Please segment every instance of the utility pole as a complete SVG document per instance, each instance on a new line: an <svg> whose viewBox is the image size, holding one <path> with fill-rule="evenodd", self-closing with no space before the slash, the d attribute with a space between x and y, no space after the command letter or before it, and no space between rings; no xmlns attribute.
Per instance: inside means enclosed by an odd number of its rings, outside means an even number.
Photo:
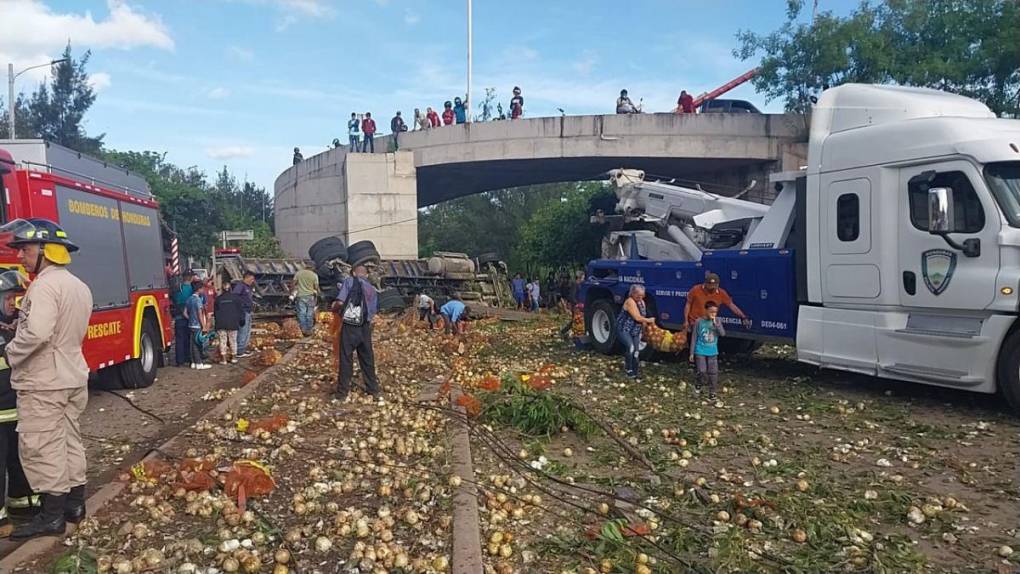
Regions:
<svg viewBox="0 0 1020 574"><path fill-rule="evenodd" d="M8 118L9 136L12 140L16 139L15 118L15 97L14 93L15 87L15 81L17 77L26 72L41 67L50 66L69 61L68 57L59 59L53 60L47 63L28 67L15 74L13 62L8 64L8 74L9 86L8 94L9 98L8 105Z"/></svg>
<svg viewBox="0 0 1020 574"><path fill-rule="evenodd" d="M471 121L470 107L471 105L472 72L473 62L473 39L472 16L472 0L467 0L467 81L466 100L465 104L468 108L466 115L467 121Z"/></svg>
<svg viewBox="0 0 1020 574"><path fill-rule="evenodd" d="M15 113L14 90L14 74L13 63L8 63L8 78L9 82L8 99L8 132L10 139L15 140Z"/></svg>

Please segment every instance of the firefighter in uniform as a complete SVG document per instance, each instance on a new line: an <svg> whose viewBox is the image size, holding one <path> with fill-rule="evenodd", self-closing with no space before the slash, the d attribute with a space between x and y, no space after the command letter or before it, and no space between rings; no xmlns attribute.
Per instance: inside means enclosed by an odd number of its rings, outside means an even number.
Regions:
<svg viewBox="0 0 1020 574"><path fill-rule="evenodd" d="M8 514L24 514L38 505L38 500L32 493L20 461L18 448L16 395L11 386L11 370L4 358L0 355L0 537L8 537L13 527ZM0 274L0 348L13 338L18 316L16 304L17 299L25 290L26 278L17 270L8 270Z"/></svg>
<svg viewBox="0 0 1020 574"><path fill-rule="evenodd" d="M87 404L87 384L89 369L81 351L93 305L92 293L85 284L66 269L77 247L57 224L45 219L15 220L0 230L14 233L8 246L18 249L18 256L26 271L35 275L23 298L15 337L6 345L6 359L12 370L12 386L17 393L19 420L17 428L22 465L32 489L42 496L42 510L28 523L14 529L10 538L21 539L64 534L67 521L78 522L85 517L86 458L80 434L79 419Z"/></svg>

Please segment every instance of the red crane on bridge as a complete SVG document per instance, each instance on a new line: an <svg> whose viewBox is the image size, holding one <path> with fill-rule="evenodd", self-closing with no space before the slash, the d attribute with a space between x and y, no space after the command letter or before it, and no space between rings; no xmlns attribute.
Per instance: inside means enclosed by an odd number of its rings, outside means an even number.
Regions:
<svg viewBox="0 0 1020 574"><path fill-rule="evenodd" d="M695 109L702 105L706 101L714 99L737 87L750 80L759 73L760 69L757 67L748 71L718 87L708 92L701 94L694 99L693 104ZM679 114L680 110L678 106L675 110Z"/></svg>

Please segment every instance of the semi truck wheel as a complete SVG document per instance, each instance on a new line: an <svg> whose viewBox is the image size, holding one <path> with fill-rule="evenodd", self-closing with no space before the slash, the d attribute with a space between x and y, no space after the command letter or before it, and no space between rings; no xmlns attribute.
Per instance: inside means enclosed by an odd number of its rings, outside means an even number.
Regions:
<svg viewBox="0 0 1020 574"><path fill-rule="evenodd" d="M348 262L353 266L355 266L370 262L379 262L381 259L380 255L373 242L367 240L354 243L349 246L347 250L348 256Z"/></svg>
<svg viewBox="0 0 1020 574"><path fill-rule="evenodd" d="M604 354L614 354L618 346L616 326L616 318L617 310L615 305L609 301L602 299L585 306L585 323L587 332L594 348Z"/></svg>
<svg viewBox="0 0 1020 574"><path fill-rule="evenodd" d="M139 337L140 354L138 358L130 360L118 365L122 386L128 389L147 388L155 382L158 365L158 356L161 339L158 330L151 319L145 319Z"/></svg>
<svg viewBox="0 0 1020 574"><path fill-rule="evenodd" d="M330 236L317 241L308 249L309 258L313 260L317 268L321 268L325 262L336 259L346 260L348 256L348 250L341 238L334 236Z"/></svg>
<svg viewBox="0 0 1020 574"><path fill-rule="evenodd" d="M998 389L1014 412L1020 413L1020 331L1014 331L1004 341L999 357L997 367L997 385Z"/></svg>

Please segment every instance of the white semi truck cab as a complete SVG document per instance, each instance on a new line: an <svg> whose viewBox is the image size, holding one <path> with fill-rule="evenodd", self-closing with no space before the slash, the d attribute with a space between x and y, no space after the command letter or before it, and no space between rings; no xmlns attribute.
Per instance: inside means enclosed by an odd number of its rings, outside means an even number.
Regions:
<svg viewBox="0 0 1020 574"><path fill-rule="evenodd" d="M1020 411L1020 140L1020 120L999 119L984 105L968 98L928 89L850 84L823 91L812 113L807 169L773 175L771 183L779 193L773 205L762 213L732 203L740 200L717 198L698 216L662 202L691 206L696 191L648 182L618 184L623 218L657 223L657 231L616 232L607 240L607 255L616 255L617 276L645 283L662 326L676 328L688 287L699 282L705 271L714 271L755 324L744 332L733 322L726 329L745 339L779 339L796 343L798 360L816 365L889 378L1001 394ZM590 294L615 301L620 289L611 287L613 263L605 259L590 264ZM726 236L732 244L719 250L708 242ZM765 294L748 287L744 281L771 286ZM791 273L793 278L775 277L765 266ZM769 316L778 314L794 318L789 326ZM666 265L671 271L659 276L653 267ZM791 285L790 293L777 293L780 285ZM644 265L653 265L645 273L633 273ZM769 330L765 323L787 327Z"/></svg>

